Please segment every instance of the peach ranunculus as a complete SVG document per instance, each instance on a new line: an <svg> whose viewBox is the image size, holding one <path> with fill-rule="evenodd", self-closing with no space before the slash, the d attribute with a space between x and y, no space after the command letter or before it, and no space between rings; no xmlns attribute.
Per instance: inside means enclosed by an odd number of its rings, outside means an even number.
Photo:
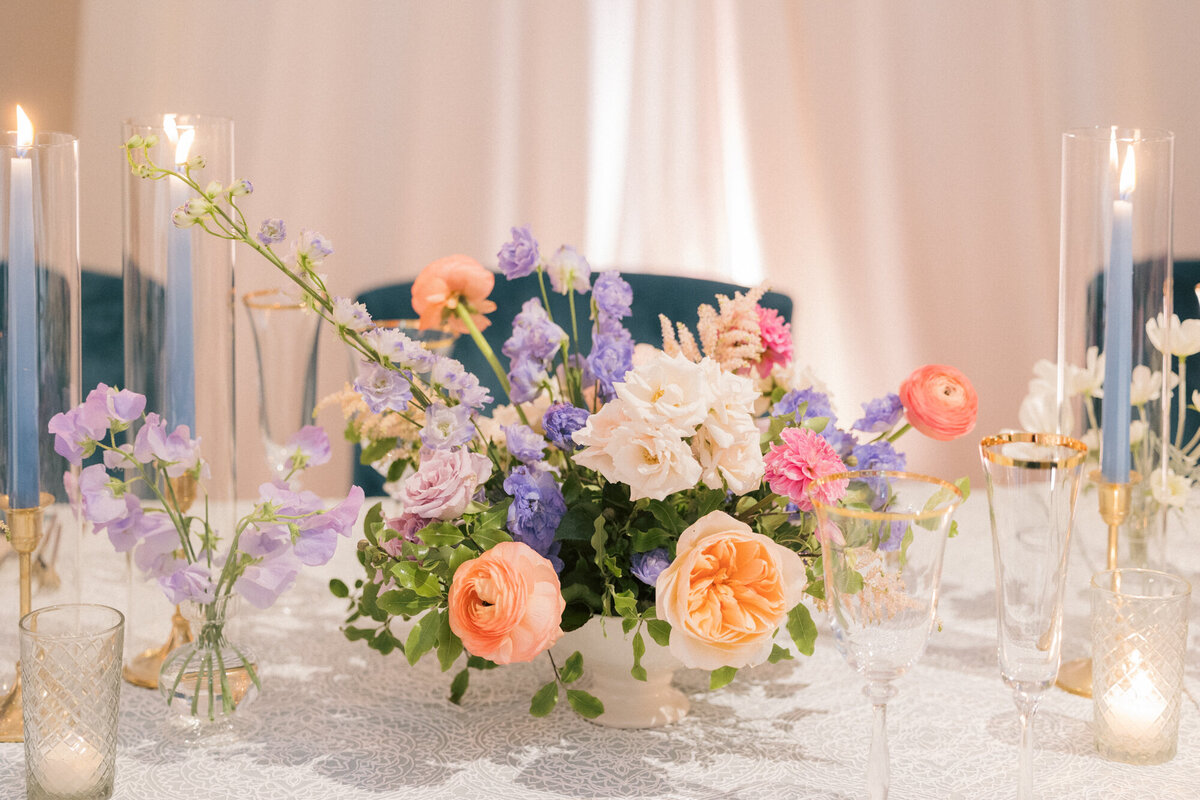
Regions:
<svg viewBox="0 0 1200 800"><path fill-rule="evenodd" d="M942 365L926 365L915 370L901 385L899 393L909 423L923 434L938 441L949 441L970 432L974 427L976 421L978 401L976 392L968 378L954 367Z"/></svg>
<svg viewBox="0 0 1200 800"><path fill-rule="evenodd" d="M454 575L448 597L449 626L462 641L467 652L500 664L528 662L554 644L562 634L560 623L565 606L558 577L551 563L527 545L519 542L501 542L474 559L461 564Z"/></svg>
<svg viewBox="0 0 1200 800"><path fill-rule="evenodd" d="M419 316L419 326L421 330L439 328L467 334L467 328L454 310L460 304L465 305L480 331L491 323L484 315L496 310L495 303L487 299L494 286L495 276L475 260L465 255L451 255L432 262L423 269L414 282L411 291L412 306Z"/></svg>
<svg viewBox="0 0 1200 800"><path fill-rule="evenodd" d="M774 633L785 621L788 613L800 600L806 584L805 566L798 555L724 512L714 510L687 528L679 538L675 560L659 574L656 584L656 614L672 626L669 647L672 654L688 667L712 670L725 666L737 668L756 665L769 658Z"/></svg>

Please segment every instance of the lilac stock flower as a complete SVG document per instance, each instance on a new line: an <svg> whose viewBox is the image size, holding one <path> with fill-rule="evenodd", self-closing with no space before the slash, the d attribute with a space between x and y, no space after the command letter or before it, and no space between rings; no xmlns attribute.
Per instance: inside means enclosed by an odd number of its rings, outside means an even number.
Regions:
<svg viewBox="0 0 1200 800"><path fill-rule="evenodd" d="M256 237L261 244L270 246L269 245L281 242L286 238L286 226L284 220L280 219L266 219L262 223Z"/></svg>
<svg viewBox="0 0 1200 800"><path fill-rule="evenodd" d="M506 440L507 450L522 463L532 464L543 460L546 443L545 439L528 426L523 424L516 424L502 427Z"/></svg>
<svg viewBox="0 0 1200 800"><path fill-rule="evenodd" d="M771 413L774 417L797 413L801 405L807 404L802 416L797 416L796 423L819 416L829 418L829 425L834 425L836 421L828 396L814 388L810 387L804 389L788 391L773 407Z"/></svg>
<svg viewBox="0 0 1200 800"><path fill-rule="evenodd" d="M590 414L587 410L567 403L558 403L549 407L543 416L542 424L547 438L554 446L565 452L572 452L579 449L579 445L574 442L572 436L574 432L580 429L585 425Z"/></svg>
<svg viewBox="0 0 1200 800"><path fill-rule="evenodd" d="M333 250L331 243L319 232L308 230L302 230L298 240L294 247L294 254L297 260L306 260L315 266L321 264L324 258L332 254Z"/></svg>
<svg viewBox="0 0 1200 800"><path fill-rule="evenodd" d="M616 319L620 319L630 316L633 293L629 284L616 271L606 271L598 275L592 288L592 298L600 314Z"/></svg>
<svg viewBox="0 0 1200 800"><path fill-rule="evenodd" d="M851 427L856 430L868 433L883 433L893 428L899 421L905 412L898 394L890 393L884 396L862 404L864 412L863 418L855 421Z"/></svg>
<svg viewBox="0 0 1200 800"><path fill-rule="evenodd" d="M634 553L631 558L631 572L638 580L650 586L655 586L659 574L670 565L671 561L665 548L657 548L643 553Z"/></svg>
<svg viewBox="0 0 1200 800"><path fill-rule="evenodd" d="M562 544L554 539L557 528L567 510L561 490L551 472L520 465L512 471L503 483L504 491L514 498L507 515L507 527L514 540L525 543L541 555L550 560L557 573L563 569L563 562L557 556Z"/></svg>
<svg viewBox="0 0 1200 800"><path fill-rule="evenodd" d="M295 469L302 469L327 463L331 457L331 446L327 435L321 427L313 425L307 425L291 436L285 444L285 449L290 455L284 465L284 469L289 472Z"/></svg>
<svg viewBox="0 0 1200 800"><path fill-rule="evenodd" d="M571 246L563 244L546 265L545 269L554 291L564 295L573 290L581 294L589 293L591 268L586 259Z"/></svg>
<svg viewBox="0 0 1200 800"><path fill-rule="evenodd" d="M389 359L393 364L401 369L408 369L421 374L427 373L433 369L438 360L437 356L396 328L375 328L362 335L379 353Z"/></svg>
<svg viewBox="0 0 1200 800"><path fill-rule="evenodd" d="M545 362L553 358L568 336L562 328L550 320L539 299L533 298L524 303L521 310L513 320L512 333L502 348L502 353L511 360L533 360Z"/></svg>
<svg viewBox="0 0 1200 800"><path fill-rule="evenodd" d="M536 269L539 259L538 243L533 237L530 226L526 225L521 227L515 227L511 228L512 240L503 245L498 254L499 268L508 280L513 280L530 274Z"/></svg>
<svg viewBox="0 0 1200 800"><path fill-rule="evenodd" d="M515 403L522 403L530 401L537 397L541 390L543 382L548 381L548 374L540 362L529 359L520 359L513 362L508 375L510 386L509 392L511 400Z"/></svg>
<svg viewBox="0 0 1200 800"><path fill-rule="evenodd" d="M896 451L891 443L886 441L859 444L852 449L852 456L856 461L855 470L889 470L900 471L906 468L906 456Z"/></svg>
<svg viewBox="0 0 1200 800"><path fill-rule="evenodd" d="M373 362L362 360L359 365L359 374L354 383L354 388L362 397L371 412L377 415L385 410L406 411L412 396L412 388L409 382L401 373Z"/></svg>
<svg viewBox="0 0 1200 800"><path fill-rule="evenodd" d="M364 304L354 302L348 298L339 296L334 298L331 316L334 324L358 332L362 332L373 327L374 323Z"/></svg>
<svg viewBox="0 0 1200 800"><path fill-rule="evenodd" d="M164 464L168 477L179 477L190 471L200 468L202 464L199 451L199 440L190 439L188 427L184 425L177 426L171 433L167 434L166 423L156 413L146 415L145 422L135 437L133 454L141 464L156 460Z"/></svg>
<svg viewBox="0 0 1200 800"><path fill-rule="evenodd" d="M199 563L193 563L182 567L167 575L160 577L158 581L170 602L178 604L188 600L198 603L211 603L215 598L215 587L207 567Z"/></svg>
<svg viewBox="0 0 1200 800"><path fill-rule="evenodd" d="M607 401L615 397L614 383L623 381L626 374L633 366L634 345L631 336L623 327L617 325L615 330L620 332L615 335L607 335L598 328L593 334L593 347L587 358L588 371L598 384L598 390L602 399Z"/></svg>
<svg viewBox="0 0 1200 800"><path fill-rule="evenodd" d="M432 403L425 411L425 423L420 433L421 440L425 447L432 449L450 449L464 446L474 435L475 431L471 418L472 409L464 405L448 407L440 403Z"/></svg>
<svg viewBox="0 0 1200 800"><path fill-rule="evenodd" d="M492 400L489 389L481 385L477 376L465 370L461 363L454 359L444 356L437 356L430 371L430 382L440 386L455 400L461 404L479 410Z"/></svg>
<svg viewBox="0 0 1200 800"><path fill-rule="evenodd" d="M850 456L858 440L851 434L836 427L835 420L831 420L821 432L820 436L831 446L843 461Z"/></svg>

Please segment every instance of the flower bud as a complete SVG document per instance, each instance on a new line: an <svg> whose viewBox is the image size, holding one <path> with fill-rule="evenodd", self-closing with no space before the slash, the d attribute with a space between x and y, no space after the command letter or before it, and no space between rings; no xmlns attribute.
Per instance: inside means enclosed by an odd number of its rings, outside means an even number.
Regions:
<svg viewBox="0 0 1200 800"><path fill-rule="evenodd" d="M206 159L201 155L194 156L186 162L186 167L189 169L203 169L206 165Z"/></svg>
<svg viewBox="0 0 1200 800"><path fill-rule="evenodd" d="M151 133L142 139L142 146L149 148L156 146L159 140L157 135Z"/></svg>
<svg viewBox="0 0 1200 800"><path fill-rule="evenodd" d="M198 220L190 215L187 210L187 205L175 209L172 215L173 224L178 228L186 228L196 224Z"/></svg>
<svg viewBox="0 0 1200 800"><path fill-rule="evenodd" d="M143 138L139 135L135 134L128 139L125 144L125 148L134 149L139 148L143 146Z"/></svg>
<svg viewBox="0 0 1200 800"><path fill-rule="evenodd" d="M230 196L238 196L247 195L253 192L253 185L248 179L240 179L233 182L228 189Z"/></svg>
<svg viewBox="0 0 1200 800"><path fill-rule="evenodd" d="M210 199L214 198L223 191L223 185L218 181L213 180L207 185L204 191L205 196Z"/></svg>
<svg viewBox="0 0 1200 800"><path fill-rule="evenodd" d="M197 218L207 215L213 207L207 198L199 197L195 197L188 200L187 204L183 207L188 215L192 217Z"/></svg>

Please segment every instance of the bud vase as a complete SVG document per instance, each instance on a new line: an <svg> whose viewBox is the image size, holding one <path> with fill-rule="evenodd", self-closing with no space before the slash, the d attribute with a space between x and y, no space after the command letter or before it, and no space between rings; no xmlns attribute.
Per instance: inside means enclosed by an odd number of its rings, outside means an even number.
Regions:
<svg viewBox="0 0 1200 800"><path fill-rule="evenodd" d="M565 633L551 650L559 666L574 652L579 651L583 658L583 672L578 688L586 690L603 703L605 711L592 722L609 727L631 729L659 727L679 721L688 713L690 706L687 696L672 685L673 673L684 666L666 648L659 645L642 630L646 650L640 662L646 672L646 681L632 677L634 632L623 633L621 618L594 616L578 629Z"/></svg>
<svg viewBox="0 0 1200 800"><path fill-rule="evenodd" d="M172 651L165 660L160 671L158 686L169 707L172 723L182 731L185 741L192 743L235 736L246 710L260 691L257 660L250 650L229 638L227 628L239 605L239 598L227 594L207 604L188 602L182 603L182 611L189 621L196 639Z"/></svg>

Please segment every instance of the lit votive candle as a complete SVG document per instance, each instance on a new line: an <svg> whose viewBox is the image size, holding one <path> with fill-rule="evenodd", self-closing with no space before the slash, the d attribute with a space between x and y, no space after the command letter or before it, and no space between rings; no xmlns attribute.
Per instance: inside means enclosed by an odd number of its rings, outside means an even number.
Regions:
<svg viewBox="0 0 1200 800"><path fill-rule="evenodd" d="M1134 668L1130 674L1128 684L1111 687L1106 696L1108 723L1113 729L1131 737L1154 736L1154 727L1159 724L1167 705L1144 669ZM1140 655L1135 651L1131 660L1140 662Z"/></svg>
<svg viewBox="0 0 1200 800"><path fill-rule="evenodd" d="M40 761L37 780L43 792L42 797L62 798L84 796L90 796L112 781L112 768L106 768L103 755L84 739L74 734L69 734L48 749Z"/></svg>

